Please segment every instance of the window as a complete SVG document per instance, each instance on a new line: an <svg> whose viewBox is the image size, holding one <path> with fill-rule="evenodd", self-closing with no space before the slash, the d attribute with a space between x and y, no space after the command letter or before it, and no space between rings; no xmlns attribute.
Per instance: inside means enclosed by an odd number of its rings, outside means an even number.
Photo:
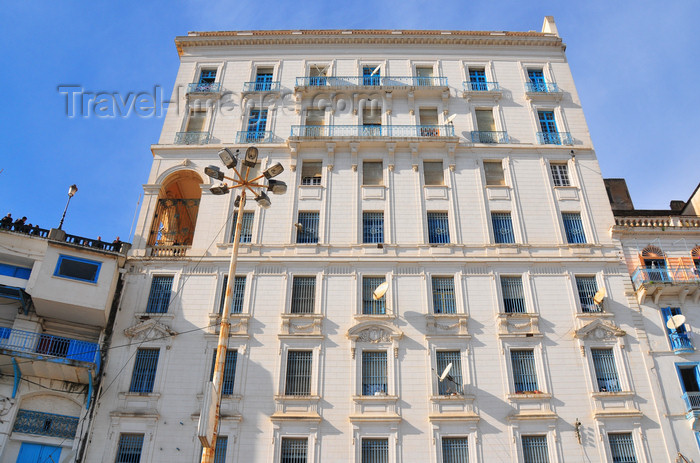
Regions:
<svg viewBox="0 0 700 463"><path fill-rule="evenodd" d="M576 276L576 284L582 311L585 313L600 312L602 311L600 306L594 302L594 297L598 290L595 277L590 277Z"/></svg>
<svg viewBox="0 0 700 463"><path fill-rule="evenodd" d="M186 132L204 132L204 125L206 118L206 111L202 110L190 110L189 117L187 123Z"/></svg>
<svg viewBox="0 0 700 463"><path fill-rule="evenodd" d="M501 161L484 161L484 169L486 181L486 186L504 186L505 184L504 173L503 166Z"/></svg>
<svg viewBox="0 0 700 463"><path fill-rule="evenodd" d="M216 78L217 70L205 70L203 69L200 74L200 77L198 83L203 84L210 84L215 82Z"/></svg>
<svg viewBox="0 0 700 463"><path fill-rule="evenodd" d="M501 284L503 296L504 309L505 313L525 313L526 311L523 288L522 277L501 277Z"/></svg>
<svg viewBox="0 0 700 463"><path fill-rule="evenodd" d="M386 313L385 301L384 297L374 301L373 294L374 290L381 284L385 282L385 277L363 277L362 286L362 314L378 315L382 315Z"/></svg>
<svg viewBox="0 0 700 463"><path fill-rule="evenodd" d="M306 186L311 185L320 185L322 176L322 162L303 161L301 173L301 184Z"/></svg>
<svg viewBox="0 0 700 463"><path fill-rule="evenodd" d="M670 322L671 318L676 315L681 315L681 309L672 307L661 308L662 312L664 326L671 345L671 348L678 353L685 352L692 352L694 349L691 341L688 335L685 324L681 324L675 328L669 328L669 321L673 326L673 322Z"/></svg>
<svg viewBox="0 0 700 463"><path fill-rule="evenodd" d="M281 454L280 463L307 463L307 450L308 446L306 438L289 438L283 437L281 445Z"/></svg>
<svg viewBox="0 0 700 463"><path fill-rule="evenodd" d="M237 314L242 313L243 303L245 291L246 277L244 276L235 276L234 285L232 289L232 295L231 314ZM223 278L223 282L219 310L219 314L223 314L223 308L225 303L226 287L228 283L228 277L226 274Z"/></svg>
<svg viewBox="0 0 700 463"><path fill-rule="evenodd" d="M98 278L99 272L101 267L101 263L97 261L88 260L70 256L60 255L58 261L54 274L56 276L83 281L92 283L96 283ZM23 269L15 267L13 268L20 270L19 275L26 275L27 280L32 269Z"/></svg>
<svg viewBox="0 0 700 463"><path fill-rule="evenodd" d="M310 277L294 276L292 286L292 296L290 312L294 314L314 313L315 309L315 301L316 281L316 277Z"/></svg>
<svg viewBox="0 0 700 463"><path fill-rule="evenodd" d="M448 216L447 212L427 212L428 230L428 239L430 244L446 244L450 242Z"/></svg>
<svg viewBox="0 0 700 463"><path fill-rule="evenodd" d="M297 233L296 242L302 244L318 243L318 236L319 216L319 212L298 212L298 221L296 225Z"/></svg>
<svg viewBox="0 0 700 463"><path fill-rule="evenodd" d="M159 349L138 349L136 355L129 392L138 393L149 393L153 392L154 383L159 355Z"/></svg>
<svg viewBox="0 0 700 463"><path fill-rule="evenodd" d="M140 463L144 436L143 434L120 434L116 459L114 463Z"/></svg>
<svg viewBox="0 0 700 463"><path fill-rule="evenodd" d="M369 136L382 136L381 125L381 115L382 111L381 108L375 107L369 108L363 108L363 122L362 135Z"/></svg>
<svg viewBox="0 0 700 463"><path fill-rule="evenodd" d="M273 68L258 68L256 73L255 86L255 91L270 91L272 87L273 73Z"/></svg>
<svg viewBox="0 0 700 463"><path fill-rule="evenodd" d="M471 90L476 91L484 91L488 90L487 85L486 73L484 68L473 68L469 67L469 80L471 84Z"/></svg>
<svg viewBox="0 0 700 463"><path fill-rule="evenodd" d="M362 71L363 79L363 85L368 86L376 86L380 85L381 77L381 69L379 65L374 66L364 66Z"/></svg>
<svg viewBox="0 0 700 463"><path fill-rule="evenodd" d="M366 396L381 395L386 394L387 390L387 355L386 351L363 351L362 356L362 395Z"/></svg>
<svg viewBox="0 0 700 463"><path fill-rule="evenodd" d="M363 161L363 185L383 185L383 165L381 161Z"/></svg>
<svg viewBox="0 0 700 463"><path fill-rule="evenodd" d="M268 109L251 109L248 120L246 138L245 142L257 142L262 141L265 137L264 133L266 129Z"/></svg>
<svg viewBox="0 0 700 463"><path fill-rule="evenodd" d="M426 186L444 185L444 174L442 161L424 161L423 165L424 175L424 181Z"/></svg>
<svg viewBox="0 0 700 463"><path fill-rule="evenodd" d="M684 391L683 398L686 403L687 411L695 410L696 411L700 410L700 364L685 364L678 367L678 372L680 377L682 390Z"/></svg>
<svg viewBox="0 0 700 463"><path fill-rule="evenodd" d="M362 456L361 463L384 463L388 462L388 439L362 439Z"/></svg>
<svg viewBox="0 0 700 463"><path fill-rule="evenodd" d="M305 136L312 137L323 136L324 134L322 127L324 126L325 118L325 110L321 109L308 109L306 113L305 126Z"/></svg>
<svg viewBox="0 0 700 463"><path fill-rule="evenodd" d="M550 164L551 173L554 185L559 187L570 186L570 183L568 173L568 168L567 164Z"/></svg>
<svg viewBox="0 0 700 463"><path fill-rule="evenodd" d="M452 314L456 313L454 278L450 277L432 277L433 312L437 314Z"/></svg>
<svg viewBox="0 0 700 463"><path fill-rule="evenodd" d="M538 111L538 118L541 131L540 137L540 142L544 144L552 144L561 145L562 141L558 133L558 132L553 111Z"/></svg>
<svg viewBox="0 0 700 463"><path fill-rule="evenodd" d="M596 376L598 391L601 392L619 392L621 389L616 367L613 350L612 348L603 348L599 349L591 349L591 355L593 362Z"/></svg>
<svg viewBox="0 0 700 463"><path fill-rule="evenodd" d="M152 280L149 296L146 308L146 313L167 313L169 307L171 295L171 292L174 276L154 276Z"/></svg>
<svg viewBox="0 0 700 463"><path fill-rule="evenodd" d="M4 264L0 263L0 275L23 279L28 280L30 276L32 268L19 267L14 265Z"/></svg>
<svg viewBox="0 0 700 463"><path fill-rule="evenodd" d="M543 70L541 69L528 69L529 87L529 91L536 92L546 92L547 90Z"/></svg>
<svg viewBox="0 0 700 463"><path fill-rule="evenodd" d="M477 124L477 130L481 132L493 132L496 130L495 125L493 114L493 110L489 108L490 109L475 109ZM483 143L486 141L480 141Z"/></svg>
<svg viewBox="0 0 700 463"><path fill-rule="evenodd" d="M586 244L586 239L581 218L580 213L562 213L562 217L568 243L573 244Z"/></svg>
<svg viewBox="0 0 700 463"><path fill-rule="evenodd" d="M420 108L419 112L420 124L420 136L439 136L438 117L437 108Z"/></svg>
<svg viewBox="0 0 700 463"><path fill-rule="evenodd" d="M252 229L254 217L254 212L243 212L241 227L240 239L239 243L251 243L252 239ZM233 242L235 235L235 231L237 220L238 215L238 211L235 211L233 217L233 227L230 241ZM251 172L250 178L254 178Z"/></svg>
<svg viewBox="0 0 700 463"><path fill-rule="evenodd" d="M216 440L215 449L214 463L225 463L226 459L226 454L228 441L227 436L217 436Z"/></svg>
<svg viewBox="0 0 700 463"><path fill-rule="evenodd" d="M512 368L513 372L514 388L516 393L526 393L538 391L536 368L533 350L511 350L511 356Z"/></svg>
<svg viewBox="0 0 700 463"><path fill-rule="evenodd" d="M523 459L524 463L549 463L547 441L546 436L541 435L539 436L522 436L521 439L523 454Z"/></svg>
<svg viewBox="0 0 700 463"><path fill-rule="evenodd" d="M494 233L494 242L497 244L511 244L515 243L515 239L511 216L511 212L495 212L491 214L492 222Z"/></svg>
<svg viewBox="0 0 700 463"><path fill-rule="evenodd" d="M442 381L438 381L438 391L439 395L463 394L463 385L461 361L461 356L460 351L436 351L436 365L438 374L441 374L451 362L452 367L447 377Z"/></svg>
<svg viewBox="0 0 700 463"><path fill-rule="evenodd" d="M224 366L222 386L221 391L222 395L232 395L234 388L237 358L237 350L227 350ZM210 382L213 378L215 367L217 351L215 349L213 353L211 372L210 371Z"/></svg>
<svg viewBox="0 0 700 463"><path fill-rule="evenodd" d="M433 86L433 79L434 71L432 66L420 66L416 68L417 80L417 86Z"/></svg>
<svg viewBox="0 0 700 463"><path fill-rule="evenodd" d="M384 213L382 212L363 212L363 243L384 243L383 235Z"/></svg>
<svg viewBox="0 0 700 463"><path fill-rule="evenodd" d="M309 70L309 86L323 86L327 85L327 71L328 67L321 65L312 65Z"/></svg>
<svg viewBox="0 0 700 463"><path fill-rule="evenodd" d="M609 433L608 438L613 463L637 463L637 460L632 435L631 433Z"/></svg>
<svg viewBox="0 0 700 463"><path fill-rule="evenodd" d="M285 395L292 396L309 396L311 393L312 355L312 351L292 351L288 351L287 362L285 388Z"/></svg>
<svg viewBox="0 0 700 463"><path fill-rule="evenodd" d="M468 441L467 437L442 437L442 463L468 463Z"/></svg>

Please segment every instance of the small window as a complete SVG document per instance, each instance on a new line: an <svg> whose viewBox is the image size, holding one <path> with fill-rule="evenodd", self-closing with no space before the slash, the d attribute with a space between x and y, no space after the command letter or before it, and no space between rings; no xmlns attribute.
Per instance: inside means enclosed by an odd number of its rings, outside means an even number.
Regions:
<svg viewBox="0 0 700 463"><path fill-rule="evenodd" d="M598 391L601 392L619 392L621 389L615 362L613 348L601 348L599 349L591 349L591 355L593 362L596 376Z"/></svg>
<svg viewBox="0 0 700 463"><path fill-rule="evenodd" d="M503 295L504 313L525 313L526 311L523 288L522 277L501 277L501 283Z"/></svg>
<svg viewBox="0 0 700 463"><path fill-rule="evenodd" d="M420 136L439 136L438 115L436 108L420 108Z"/></svg>
<svg viewBox="0 0 700 463"><path fill-rule="evenodd" d="M549 463L547 440L545 435L539 436L522 436L521 439L523 454L523 463Z"/></svg>
<svg viewBox="0 0 700 463"><path fill-rule="evenodd" d="M198 83L203 84L209 84L214 83L216 79L217 71L216 69L211 70L207 70L203 69L200 74L200 77Z"/></svg>
<svg viewBox="0 0 700 463"><path fill-rule="evenodd" d="M56 276L94 283L97 282L98 277L101 266L101 262L72 257L73 256L60 255L58 261L54 274ZM30 274L32 269L20 269L19 275L27 275L28 280L27 270Z"/></svg>
<svg viewBox="0 0 700 463"><path fill-rule="evenodd" d="M570 186L570 183L568 173L568 168L567 164L550 164L553 182L555 186L561 187Z"/></svg>
<svg viewBox="0 0 700 463"><path fill-rule="evenodd" d="M146 308L146 313L167 313L169 307L174 276L154 276L152 280L149 296Z"/></svg>
<svg viewBox="0 0 700 463"><path fill-rule="evenodd" d="M241 224L240 243L251 243L252 239L252 229L254 217L254 212L243 212L242 222ZM233 217L233 226L230 241L233 242L235 235L235 231L237 220L238 215L238 211L235 211ZM251 173L250 178L254 178Z"/></svg>
<svg viewBox="0 0 700 463"><path fill-rule="evenodd" d="M430 186L444 185L444 174L442 161L424 161L423 165L424 171L424 179L425 185Z"/></svg>
<svg viewBox="0 0 700 463"><path fill-rule="evenodd" d="M363 243L384 243L383 234L384 216L383 212L363 212Z"/></svg>
<svg viewBox="0 0 700 463"><path fill-rule="evenodd" d="M531 393L539 391L538 386L535 362L534 357L534 350L511 350L511 358L514 387L515 393Z"/></svg>
<svg viewBox="0 0 700 463"><path fill-rule="evenodd" d="M383 163L380 161L363 161L363 185L371 186L376 185L383 185Z"/></svg>
<svg viewBox="0 0 700 463"><path fill-rule="evenodd" d="M492 109L476 109L477 130L480 132L495 132L496 130L494 118Z"/></svg>
<svg viewBox="0 0 700 463"><path fill-rule="evenodd" d="M307 463L307 457L308 447L307 438L289 438L283 437L281 444L281 454L280 463Z"/></svg>
<svg viewBox="0 0 700 463"><path fill-rule="evenodd" d="M224 366L223 378L221 392L222 390L222 395L229 395L233 394L235 379L237 356L237 350L227 350ZM213 379L215 367L217 351L215 349L213 353L212 363L209 381Z"/></svg>
<svg viewBox="0 0 700 463"><path fill-rule="evenodd" d="M575 276L576 284L582 312L586 313L601 312L601 307L594 302L594 297L598 290L595 277L591 277Z"/></svg>
<svg viewBox="0 0 700 463"><path fill-rule="evenodd" d="M362 313L368 315L383 315L386 313L385 296L377 300L374 299L373 294L377 287L386 281L384 277L363 277L362 286Z"/></svg>
<svg viewBox="0 0 700 463"><path fill-rule="evenodd" d="M427 212L428 232L429 244L446 244L450 243L448 213L446 212Z"/></svg>
<svg viewBox="0 0 700 463"><path fill-rule="evenodd" d="M322 162L312 161L303 161L302 165L301 176L301 184L306 186L311 185L320 185L322 177Z"/></svg>
<svg viewBox="0 0 700 463"><path fill-rule="evenodd" d="M0 275L5 276L22 279L28 280L30 276L32 269L6 264L0 264Z"/></svg>
<svg viewBox="0 0 700 463"><path fill-rule="evenodd" d="M232 290L231 314L237 314L242 313L245 290L246 278L245 276L236 276ZM222 314L225 302L226 289L228 282L228 275L224 275L223 279L223 283L219 308L219 314Z"/></svg>
<svg viewBox="0 0 700 463"><path fill-rule="evenodd" d="M120 434L117 453L115 463L139 463L141 460L142 450L144 438L144 434Z"/></svg>
<svg viewBox="0 0 700 463"><path fill-rule="evenodd" d="M442 437L442 463L468 463L468 437Z"/></svg>
<svg viewBox="0 0 700 463"><path fill-rule="evenodd" d="M302 244L318 243L319 212L298 212L298 221L296 225L297 231L297 235L296 242Z"/></svg>
<svg viewBox="0 0 700 463"><path fill-rule="evenodd" d="M288 351L285 385L285 395L292 396L309 396L311 392L312 358L312 351Z"/></svg>
<svg viewBox="0 0 700 463"><path fill-rule="evenodd" d="M515 240L511 215L511 212L495 212L491 214L494 236L494 242L497 244L511 244L515 243Z"/></svg>
<svg viewBox="0 0 700 463"><path fill-rule="evenodd" d="M452 314L456 313L455 295L454 278L450 277L432 277L433 312L437 314Z"/></svg>
<svg viewBox="0 0 700 463"><path fill-rule="evenodd" d="M160 349L138 349L136 355L129 392L138 393L152 393L153 391Z"/></svg>
<svg viewBox="0 0 700 463"><path fill-rule="evenodd" d="M442 381L438 381L438 391L439 395L446 395L463 394L463 381L462 377L461 356L460 351L436 351L436 365L438 374L441 374L446 369L449 364L453 364L447 377Z"/></svg>
<svg viewBox="0 0 700 463"><path fill-rule="evenodd" d="M570 244L586 244L586 239L585 234L581 218L580 213L562 213L562 217L566 234L567 242Z"/></svg>
<svg viewBox="0 0 700 463"><path fill-rule="evenodd" d="M609 433L608 438L613 462L628 463L637 463L637 461L633 439L632 434L630 433Z"/></svg>
<svg viewBox="0 0 700 463"><path fill-rule="evenodd" d="M315 309L315 301L316 281L316 277L294 276L292 286L292 296L290 312L294 314L314 313Z"/></svg>
<svg viewBox="0 0 700 463"><path fill-rule="evenodd" d="M491 186L504 186L505 184L504 173L503 166L501 161L484 161L484 169L486 181L486 185Z"/></svg>
<svg viewBox="0 0 700 463"><path fill-rule="evenodd" d="M321 109L308 109L306 115L306 125L311 126L323 126L325 119L325 110Z"/></svg>
<svg viewBox="0 0 700 463"><path fill-rule="evenodd" d="M207 113L202 110L193 110L189 112L189 117L187 123L186 132L203 132Z"/></svg>
<svg viewBox="0 0 700 463"><path fill-rule="evenodd" d="M363 351L362 356L362 395L366 396L383 395L387 393L387 351Z"/></svg>

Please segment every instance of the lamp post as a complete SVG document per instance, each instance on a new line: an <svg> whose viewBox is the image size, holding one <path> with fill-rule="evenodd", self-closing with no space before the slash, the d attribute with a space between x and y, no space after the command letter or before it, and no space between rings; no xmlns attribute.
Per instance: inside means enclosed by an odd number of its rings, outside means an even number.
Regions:
<svg viewBox="0 0 700 463"><path fill-rule="evenodd" d="M62 217L60 221L58 229L61 230L63 225L67 210L71 199L75 194L78 190L78 188L76 184L74 184L69 187L68 196L68 200L63 212Z"/></svg>
<svg viewBox="0 0 700 463"><path fill-rule="evenodd" d="M220 414L221 393L228 338L230 330L230 313L242 224L242 220L247 191L251 192L259 206L266 209L271 205L270 198L263 190L270 191L274 194L285 194L287 187L286 183L271 179L284 171L283 166L279 163L274 164L257 177L249 179L250 169L256 165L258 154L257 148L249 147L246 151L242 164L241 173L235 168L238 163L238 149L235 154L228 148L222 149L218 154L224 165L235 173L235 178L226 176L217 166L208 166L204 171L210 178L222 181L226 179L232 181L231 185L221 183L211 188L211 192L216 195L224 195L237 188L241 188L240 195L236 197L234 204L237 206L237 217L225 295L224 308L221 318L213 378L206 390L205 398L198 425L198 436L203 447L201 463L212 463L214 459ZM267 185L257 182L267 178ZM246 168L243 176L243 167Z"/></svg>

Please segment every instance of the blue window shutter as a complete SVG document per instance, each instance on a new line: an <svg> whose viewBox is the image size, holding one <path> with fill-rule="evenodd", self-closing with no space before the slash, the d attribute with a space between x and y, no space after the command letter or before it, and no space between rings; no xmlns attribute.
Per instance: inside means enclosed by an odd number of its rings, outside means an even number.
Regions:
<svg viewBox="0 0 700 463"><path fill-rule="evenodd" d="M16 463L52 463L60 461L60 457L62 449L61 447L55 446L37 444L27 443L26 442L21 444L20 451Z"/></svg>

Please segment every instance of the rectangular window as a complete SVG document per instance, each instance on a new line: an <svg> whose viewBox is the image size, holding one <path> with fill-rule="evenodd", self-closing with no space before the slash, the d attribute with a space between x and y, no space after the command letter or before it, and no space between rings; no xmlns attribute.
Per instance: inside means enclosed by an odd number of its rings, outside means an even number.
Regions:
<svg viewBox="0 0 700 463"><path fill-rule="evenodd" d="M312 358L312 351L288 351L287 362L285 388L285 395L292 396L309 396L311 392Z"/></svg>
<svg viewBox="0 0 700 463"><path fill-rule="evenodd" d="M528 76L530 84L529 91L536 92L546 92L547 90L543 70L541 69L528 69Z"/></svg>
<svg viewBox="0 0 700 463"><path fill-rule="evenodd" d="M562 218L568 243L573 244L586 244L586 239L585 234L581 218L580 213L562 213Z"/></svg>
<svg viewBox="0 0 700 463"><path fill-rule="evenodd" d="M446 244L450 242L449 230L448 213L446 212L427 212L428 232L428 240L430 244Z"/></svg>
<svg viewBox="0 0 700 463"><path fill-rule="evenodd" d="M199 83L203 84L207 84L214 83L216 79L217 70L213 69L215 70L202 70L200 74Z"/></svg>
<svg viewBox="0 0 700 463"><path fill-rule="evenodd" d="M270 91L272 83L274 69L265 67L266 68L258 68L256 71L255 87L255 91Z"/></svg>
<svg viewBox="0 0 700 463"><path fill-rule="evenodd" d="M612 348L602 348L600 349L591 349L591 355L593 362L599 392L620 392L621 390L620 384L614 358L614 353Z"/></svg>
<svg viewBox="0 0 700 463"><path fill-rule="evenodd" d="M267 109L251 109L248 120L246 138L246 142L257 142L264 139L266 127L268 111Z"/></svg>
<svg viewBox="0 0 700 463"><path fill-rule="evenodd" d="M288 438L282 438L280 463L307 463L307 451L308 446L306 438Z"/></svg>
<svg viewBox="0 0 700 463"><path fill-rule="evenodd" d="M319 212L298 212L298 221L296 225L297 233L296 242L301 244L318 243Z"/></svg>
<svg viewBox="0 0 700 463"><path fill-rule="evenodd" d="M323 129L319 128L324 126L325 118L325 110L312 109L308 109L306 113L305 125L306 125L305 131L305 135L309 137L315 137L324 135Z"/></svg>
<svg viewBox="0 0 700 463"><path fill-rule="evenodd" d="M511 358L514 382L514 388L516 393L521 393L538 391L538 387L536 369L533 350L511 350Z"/></svg>
<svg viewBox="0 0 700 463"><path fill-rule="evenodd" d="M510 212L493 212L491 215L494 234L494 242L497 244L511 244L515 243L515 238L513 228L512 220Z"/></svg>
<svg viewBox="0 0 700 463"><path fill-rule="evenodd" d="M363 125L368 126L374 126L372 125L381 126L381 115L382 111L381 108L375 107L369 108L363 108Z"/></svg>
<svg viewBox="0 0 700 463"><path fill-rule="evenodd" d="M149 296L146 308L146 313L167 313L168 311L171 296L171 292L174 276L154 276L152 280Z"/></svg>
<svg viewBox="0 0 700 463"><path fill-rule="evenodd" d="M442 443L442 463L468 463L468 437L444 437L441 439Z"/></svg>
<svg viewBox="0 0 700 463"><path fill-rule="evenodd" d="M315 312L315 303L316 281L316 277L310 277L294 276L292 286L292 297L290 311L293 314L310 314Z"/></svg>
<svg viewBox="0 0 700 463"><path fill-rule="evenodd" d="M387 394L387 355L386 351L372 352L364 351L362 354L362 395L367 396Z"/></svg>
<svg viewBox="0 0 700 463"><path fill-rule="evenodd" d="M17 458L16 463L49 463L62 461L61 457L62 447L22 442ZM67 457L63 461L68 461ZM73 439L72 435L69 439Z"/></svg>
<svg viewBox="0 0 700 463"><path fill-rule="evenodd" d="M383 165L381 161L363 161L363 185L383 185Z"/></svg>
<svg viewBox="0 0 700 463"><path fill-rule="evenodd" d="M486 185L491 186L504 186L505 184L504 173L503 166L501 161L484 161L484 168L486 183Z"/></svg>
<svg viewBox="0 0 700 463"><path fill-rule="evenodd" d="M582 312L586 313L597 312L601 312L601 307L594 302L594 297L598 290L595 277L591 277L575 276L579 299L581 306Z"/></svg>
<svg viewBox="0 0 700 463"><path fill-rule="evenodd" d="M433 82L434 70L432 66L419 66L421 67L416 67L417 83L418 86L432 86Z"/></svg>
<svg viewBox="0 0 700 463"><path fill-rule="evenodd" d="M442 374L450 363L452 367L446 377L441 381L438 380L438 391L439 395L463 394L463 383L460 351L436 351L436 365L438 374Z"/></svg>
<svg viewBox="0 0 700 463"><path fill-rule="evenodd" d="M115 463L140 463L144 438L144 434L120 434L118 448Z"/></svg>
<svg viewBox="0 0 700 463"><path fill-rule="evenodd" d="M322 162L303 161L302 165L301 176L302 179L301 182L302 185L320 185L322 177Z"/></svg>
<svg viewBox="0 0 700 463"><path fill-rule="evenodd" d="M501 277L501 282L503 297L504 309L505 313L525 313L526 311L523 288L522 277Z"/></svg>
<svg viewBox="0 0 700 463"><path fill-rule="evenodd" d="M437 108L420 108L419 112L420 132L420 136L439 136L438 117Z"/></svg>
<svg viewBox="0 0 700 463"><path fill-rule="evenodd" d="M608 438L610 446L612 461L616 463L637 463L637 460L634 445L633 438L631 433L609 433Z"/></svg>
<svg viewBox="0 0 700 463"><path fill-rule="evenodd" d="M189 114L187 125L186 132L204 132L204 125L206 118L206 111L196 110L192 110Z"/></svg>
<svg viewBox="0 0 700 463"><path fill-rule="evenodd" d="M673 328L669 328L670 323L672 327L675 322L671 322L672 316L681 315L681 308L669 307L661 308L664 326L672 348L676 353L691 352L694 350L693 344L688 335L685 324L681 324Z"/></svg>
<svg viewBox="0 0 700 463"><path fill-rule="evenodd" d="M481 132L492 132L496 131L494 118L492 109L476 109L477 130Z"/></svg>
<svg viewBox="0 0 700 463"><path fill-rule="evenodd" d="M236 276L232 290L232 295L231 314L237 314L242 312L245 290L246 276ZM228 276L224 275L219 311L219 315L223 313L223 309L225 302L226 287L228 282Z"/></svg>
<svg viewBox="0 0 700 463"><path fill-rule="evenodd" d="M153 390L159 355L159 349L138 349L136 355L129 391L137 393L151 393Z"/></svg>
<svg viewBox="0 0 700 463"><path fill-rule="evenodd" d="M373 293L379 285L385 282L385 277L363 277L362 286L362 297L363 301L362 310L362 314L378 315L382 315L386 313L385 298L383 297L378 300L374 300Z"/></svg>
<svg viewBox="0 0 700 463"><path fill-rule="evenodd" d="M229 395L233 394L235 379L237 356L237 350L227 350L224 366L223 378L221 391L222 395ZM210 375L210 382L213 378L215 367L217 350L214 350L212 360L212 365Z"/></svg>
<svg viewBox="0 0 700 463"><path fill-rule="evenodd" d="M433 312L437 314L452 314L456 313L454 278L452 277L432 277Z"/></svg>
<svg viewBox="0 0 700 463"><path fill-rule="evenodd" d="M93 283L97 282L98 277L101 266L101 262L78 258L72 256L60 255L57 264L54 274L56 276ZM27 275L27 280L32 269L19 269L25 271L18 273Z"/></svg>
<svg viewBox="0 0 700 463"><path fill-rule="evenodd" d="M254 216L254 212L243 212L241 227L240 239L240 243L251 243L252 239L252 231ZM233 227L231 235L230 242L233 242L235 235L235 229L238 215L238 211L235 211L233 217Z"/></svg>
<svg viewBox="0 0 700 463"><path fill-rule="evenodd" d="M368 86L376 86L380 85L381 75L381 69L379 65L374 66L363 66L363 72L362 70L363 78L363 85Z"/></svg>
<svg viewBox="0 0 700 463"><path fill-rule="evenodd" d="M388 439L362 439L362 463L388 463Z"/></svg>
<svg viewBox="0 0 700 463"><path fill-rule="evenodd" d="M225 463L226 459L226 454L228 441L227 436L217 436L216 442L215 449L214 463Z"/></svg>
<svg viewBox="0 0 700 463"><path fill-rule="evenodd" d="M443 166L442 161L424 161L423 165L424 175L424 179L425 185L444 185L444 177Z"/></svg>
<svg viewBox="0 0 700 463"><path fill-rule="evenodd" d="M476 91L484 91L488 90L485 69L483 68L473 68L469 67L469 80L471 84L471 90Z"/></svg>
<svg viewBox="0 0 700 463"><path fill-rule="evenodd" d="M327 82L328 66L320 65L311 65L309 72L309 86L326 86Z"/></svg>
<svg viewBox="0 0 700 463"><path fill-rule="evenodd" d="M554 115L554 111L538 111L538 118L542 132L546 134L557 133L557 129Z"/></svg>
<svg viewBox="0 0 700 463"><path fill-rule="evenodd" d="M554 186L564 187L566 186L570 186L570 183L568 173L568 168L567 164L550 164L550 167L552 175Z"/></svg>
<svg viewBox="0 0 700 463"><path fill-rule="evenodd" d="M363 243L384 243L383 234L384 216L382 212L363 212Z"/></svg>
<svg viewBox="0 0 700 463"><path fill-rule="evenodd" d="M14 265L4 264L0 264L0 275L23 279L28 280L30 276L32 268L19 267Z"/></svg>
<svg viewBox="0 0 700 463"><path fill-rule="evenodd" d="M549 463L547 441L546 436L522 436L521 438L523 454L523 459L524 463Z"/></svg>

